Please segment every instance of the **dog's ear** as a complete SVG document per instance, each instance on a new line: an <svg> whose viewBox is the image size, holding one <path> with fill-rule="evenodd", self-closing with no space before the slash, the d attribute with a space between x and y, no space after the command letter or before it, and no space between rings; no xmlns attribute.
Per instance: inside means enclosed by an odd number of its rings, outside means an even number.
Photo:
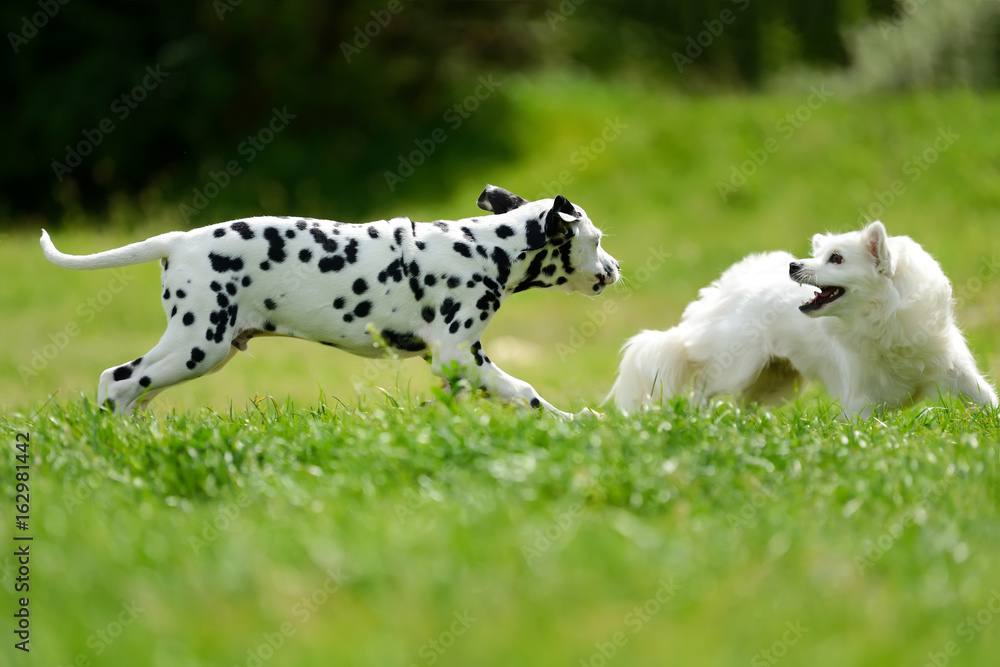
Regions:
<svg viewBox="0 0 1000 667"><path fill-rule="evenodd" d="M818 256L818 255L823 244L827 239L829 235L816 233L812 238L812 253L814 257Z"/></svg>
<svg viewBox="0 0 1000 667"><path fill-rule="evenodd" d="M863 230L862 235L867 250L871 256L879 273L891 275L893 272L892 264L888 246L888 236L884 225L879 221L874 221Z"/></svg>
<svg viewBox="0 0 1000 667"><path fill-rule="evenodd" d="M487 185L477 201L478 207L486 211L490 211L496 214L502 214L528 203L527 200L504 189L493 185Z"/></svg>
<svg viewBox="0 0 1000 667"><path fill-rule="evenodd" d="M571 203L562 195L557 195L553 202L552 207L546 215L545 232L546 236L550 238L562 236L572 235L572 224L580 221L580 216L575 206Z"/></svg>

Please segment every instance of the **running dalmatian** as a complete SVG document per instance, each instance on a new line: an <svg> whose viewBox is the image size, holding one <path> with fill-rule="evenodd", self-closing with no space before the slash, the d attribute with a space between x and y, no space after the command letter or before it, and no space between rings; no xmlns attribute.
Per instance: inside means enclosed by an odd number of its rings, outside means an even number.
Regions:
<svg viewBox="0 0 1000 667"><path fill-rule="evenodd" d="M117 249L84 256L67 255L57 250L43 229L40 243L48 261L69 269L99 269L162 261L162 302L169 321L159 344L141 358L103 371L99 380L98 401L119 413L132 414L165 388L219 369L256 336L289 336L314 341L366 357L382 356L385 351L376 346L373 331L401 357L423 355L440 378L458 371L471 384L504 401L525 403L571 420L573 416L550 405L527 383L505 373L487 358L479 338L504 300L512 294L534 287L597 295L619 279L619 263L600 247L601 233L581 209L562 196L531 202L500 188L487 185L477 205L495 216L417 224L404 217L361 224L281 217L259 217L213 225L186 232L170 232Z"/></svg>

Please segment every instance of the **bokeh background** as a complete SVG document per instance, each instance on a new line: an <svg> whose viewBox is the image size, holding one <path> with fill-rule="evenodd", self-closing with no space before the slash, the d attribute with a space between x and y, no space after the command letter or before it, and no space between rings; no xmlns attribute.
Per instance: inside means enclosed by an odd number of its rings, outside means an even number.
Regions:
<svg viewBox="0 0 1000 667"><path fill-rule="evenodd" d="M475 215L475 200L485 183L499 184L532 199L562 193L585 208L607 233L606 248L622 262L628 282L598 301L550 293L521 295L505 307L486 338L492 358L561 402L596 403L609 388L620 344L640 328L667 328L702 286L747 252L780 248L805 256L813 232L853 230L868 219L883 218L891 233L913 235L940 260L956 286L959 315L983 367L999 371L995 283L998 207L1000 16L995 2L819 0L476 2L238 2L6 2L0 12L8 43L0 73L9 101L0 108L6 143L0 157L0 258L3 266L0 404L8 407L93 394L99 372L152 348L163 328L155 265L114 272L75 273L49 266L36 248L39 227L49 228L58 246L70 252L94 252L166 231L259 214L290 214L357 222L403 214L421 221ZM287 341L256 343L221 375L167 393L159 404L178 407L242 405L253 395L313 400L320 388L350 403L372 385L399 383L419 391L430 381L420 361L394 368Z"/></svg>

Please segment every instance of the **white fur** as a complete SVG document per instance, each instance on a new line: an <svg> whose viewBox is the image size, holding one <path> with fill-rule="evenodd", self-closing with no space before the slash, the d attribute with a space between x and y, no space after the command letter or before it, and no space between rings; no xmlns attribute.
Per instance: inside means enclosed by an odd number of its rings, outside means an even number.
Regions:
<svg viewBox="0 0 1000 667"><path fill-rule="evenodd" d="M699 299L688 305L679 324L668 331L643 331L625 343L617 380L608 396L621 411L629 412L689 391L702 402L722 393L754 401L787 397L799 381L818 380L840 404L845 416L867 416L872 411L893 408L947 391L976 404L997 407L997 394L980 373L953 316L951 285L938 264L921 246L906 236L888 237L881 222L875 221L861 231L837 235L815 235L812 259L797 260L783 251L752 255L729 268L718 280L700 291ZM799 307L812 300L819 286L844 288L844 295L807 313Z"/></svg>

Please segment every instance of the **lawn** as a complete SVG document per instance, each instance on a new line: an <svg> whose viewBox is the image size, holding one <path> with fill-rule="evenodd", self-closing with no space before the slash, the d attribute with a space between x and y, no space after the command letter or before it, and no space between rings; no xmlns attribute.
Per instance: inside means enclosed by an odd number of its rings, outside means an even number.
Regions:
<svg viewBox="0 0 1000 667"><path fill-rule="evenodd" d="M814 386L791 404L762 409L721 403L700 411L681 400L641 416L565 423L472 397L455 403L434 396L425 363L368 362L298 341L258 341L221 373L167 391L149 414L126 420L103 416L92 404L100 371L148 351L163 330L157 266L77 273L50 266L40 254L35 223L19 222L1 241L0 417L9 451L0 464L5 511L0 538L14 544L15 434L30 431L30 521L30 598L32 663L50 665L731 665L993 665L1000 648L1000 415L966 408L947 397L859 424L838 422L826 394ZM619 345L642 327L669 327L702 286L747 252L781 248L805 256L813 232L856 230L867 215L922 243L941 263L955 286L957 314L982 370L1000 373L999 191L1000 99L963 93L851 99L824 94L692 97L567 77L509 80L500 91L518 118L510 162L473 164L449 193L385 200L384 214L430 220L474 215L474 201L487 181L533 198L562 191L606 230L605 248L620 260L627 282L598 299L534 290L508 300L483 342L492 359L564 410L598 405L611 384ZM169 206L118 206L100 232L75 217L45 223L61 250L91 253L180 226L177 209ZM14 589L19 565L12 549L0 559L5 590ZM8 633L0 664L27 664ZM12 594L3 609L11 629L18 606ZM271 211L336 218L332 211Z"/></svg>

